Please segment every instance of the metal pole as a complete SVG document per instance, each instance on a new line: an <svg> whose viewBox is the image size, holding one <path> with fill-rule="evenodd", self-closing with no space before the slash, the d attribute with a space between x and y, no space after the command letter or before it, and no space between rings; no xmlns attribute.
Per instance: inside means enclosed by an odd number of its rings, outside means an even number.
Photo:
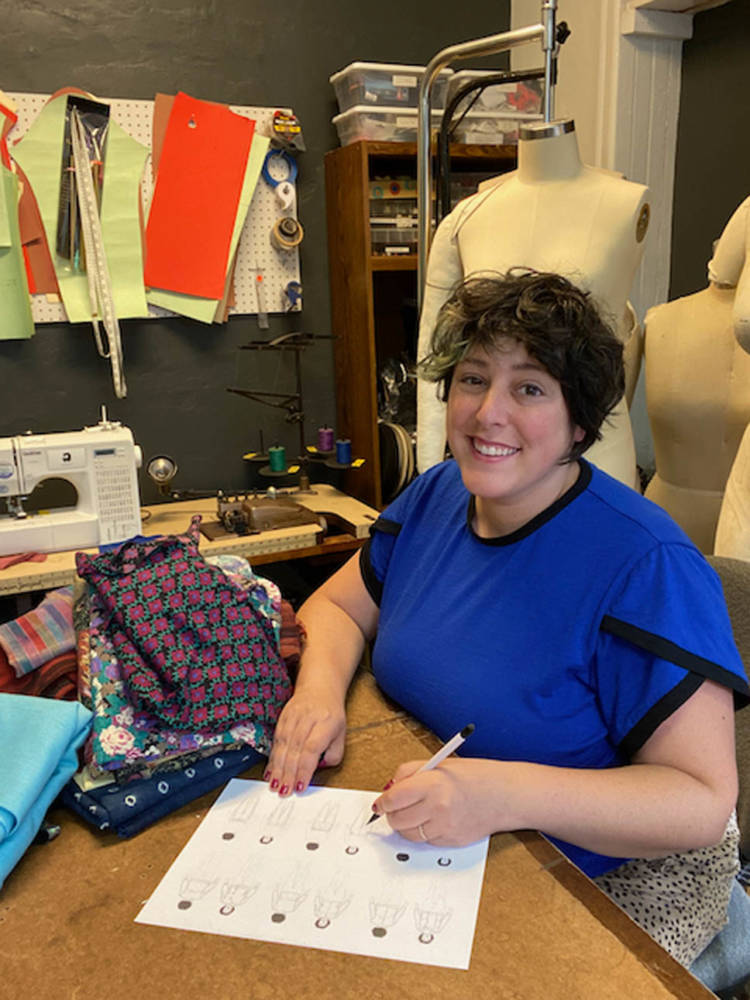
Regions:
<svg viewBox="0 0 750 1000"><path fill-rule="evenodd" d="M544 0L542 7L542 21L544 29L544 36L542 42L545 60L544 121L549 122L554 118L554 78L553 73L556 39L556 28L555 17L557 0Z"/></svg>
<svg viewBox="0 0 750 1000"><path fill-rule="evenodd" d="M541 41L545 56L545 120L551 120L552 64L555 40L555 15L557 0L544 0L542 7L542 23L450 46L438 52L428 63L420 83L418 103L417 185L418 205L418 305L421 309L431 235L432 185L430 154L431 124L431 108L430 101L432 86L440 71L458 60L495 54L535 41Z"/></svg>

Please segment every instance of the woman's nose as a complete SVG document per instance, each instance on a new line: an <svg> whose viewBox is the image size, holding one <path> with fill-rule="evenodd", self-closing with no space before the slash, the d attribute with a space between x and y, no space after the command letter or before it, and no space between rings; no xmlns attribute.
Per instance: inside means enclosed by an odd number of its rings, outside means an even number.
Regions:
<svg viewBox="0 0 750 1000"><path fill-rule="evenodd" d="M507 393L499 387L490 386L484 394L476 414L477 419L484 424L503 424L508 421L509 405L509 399Z"/></svg>

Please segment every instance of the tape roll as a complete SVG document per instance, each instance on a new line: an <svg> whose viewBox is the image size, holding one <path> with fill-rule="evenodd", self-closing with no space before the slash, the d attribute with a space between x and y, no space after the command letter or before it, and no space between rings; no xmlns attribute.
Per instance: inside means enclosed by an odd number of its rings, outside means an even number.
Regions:
<svg viewBox="0 0 750 1000"><path fill-rule="evenodd" d="M299 246L304 236L304 231L299 221L290 216L285 216L280 218L275 222L271 232L271 240L279 249L286 250L292 250Z"/></svg>
<svg viewBox="0 0 750 1000"><path fill-rule="evenodd" d="M294 184L298 171L296 160L288 152L281 150L271 149L265 156L261 171L263 178L270 186L275 187L284 181ZM284 175L280 177L274 176L271 170L277 171L279 163L284 165L280 168L284 171Z"/></svg>

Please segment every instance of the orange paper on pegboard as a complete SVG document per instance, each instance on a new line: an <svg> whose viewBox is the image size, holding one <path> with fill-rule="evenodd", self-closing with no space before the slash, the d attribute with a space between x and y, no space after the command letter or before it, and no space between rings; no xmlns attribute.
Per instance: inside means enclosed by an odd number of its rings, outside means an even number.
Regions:
<svg viewBox="0 0 750 1000"><path fill-rule="evenodd" d="M174 100L164 139L146 231L146 260L144 278L147 286L218 300L222 298L229 262L229 250L255 123L234 113L228 107L195 99L179 92Z"/></svg>

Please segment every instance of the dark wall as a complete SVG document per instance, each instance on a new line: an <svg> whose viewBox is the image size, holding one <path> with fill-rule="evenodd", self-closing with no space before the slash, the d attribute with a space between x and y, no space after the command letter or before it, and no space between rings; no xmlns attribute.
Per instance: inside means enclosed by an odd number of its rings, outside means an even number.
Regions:
<svg viewBox="0 0 750 1000"><path fill-rule="evenodd" d="M300 316L271 318L270 336L296 329L325 335L330 332L323 156L339 142L330 120L337 110L329 76L354 60L424 64L445 45L508 30L510 0L468 0L459 9L446 2L383 0L374 5L333 0L287 0L279 5L242 0L212 0L200 3L165 0L153 5L129 0L70 0L65 5L17 4L3 18L3 65L0 88L7 91L46 93L73 84L102 97L152 99L155 93L185 91L199 98L234 104L293 107L301 120L307 151L299 159L298 212L306 233L300 256L305 308ZM255 317L233 317L226 325L209 327L183 319L122 322L128 397L120 402L113 395L109 364L97 356L88 325L39 325L31 342L0 342L0 435L74 429L96 422L101 404L132 429L146 457L163 452L173 454L181 468L174 486L208 490L240 488L249 483L242 453L258 448L261 429L267 446L277 441L295 454L298 434L281 413L225 392L229 384L293 391L292 368L278 358L238 350L238 346L260 335ZM335 421L331 342L323 340L304 353L303 379L308 441L314 441L317 426ZM143 503L156 498L152 484L141 475Z"/></svg>
<svg viewBox="0 0 750 1000"><path fill-rule="evenodd" d="M699 290L707 285L706 265L712 254L712 245L737 207L750 193L750 88L748 84L748 59L750 55L750 6L746 0L734 1L694 16L694 37L685 43L683 49L682 81L675 181L670 299Z"/></svg>

